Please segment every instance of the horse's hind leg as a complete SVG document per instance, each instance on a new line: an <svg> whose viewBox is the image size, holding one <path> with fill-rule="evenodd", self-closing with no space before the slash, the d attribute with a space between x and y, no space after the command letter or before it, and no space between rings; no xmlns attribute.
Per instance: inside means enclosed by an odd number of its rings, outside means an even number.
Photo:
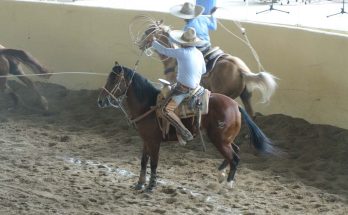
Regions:
<svg viewBox="0 0 348 215"><path fill-rule="evenodd" d="M48 103L45 97L41 96L37 88L36 88L34 84L28 77L24 76L18 76L19 79L28 87L32 89L35 93L40 103L40 104L44 110L48 110ZM18 63L13 61L9 61L10 63L10 73L14 75L24 75L24 74L23 70L19 67Z"/></svg>
<svg viewBox="0 0 348 215"><path fill-rule="evenodd" d="M225 180L226 176L226 172L225 170L228 164L228 160L224 159L224 160L218 168L219 172L218 179L219 183L221 183Z"/></svg>
<svg viewBox="0 0 348 215"><path fill-rule="evenodd" d="M228 161L225 159L219 167L218 170L220 171L224 170L227 166L228 165ZM235 153L238 154L240 150L238 146L236 144L232 143L231 146L232 144L232 148Z"/></svg>
<svg viewBox="0 0 348 215"><path fill-rule="evenodd" d="M231 144L232 148L232 154L234 166L234 169L231 169L229 174L229 178L226 180L229 182L233 180L237 169L237 166L239 162L239 158L238 154L240 150L238 146L235 144L233 143ZM220 171L219 178L219 183L221 183L225 180L226 172L225 174L225 169L229 163L228 160L225 159L219 167L218 170Z"/></svg>
<svg viewBox="0 0 348 215"><path fill-rule="evenodd" d="M227 166L228 163L230 166L230 170L227 178L227 182L231 185L229 186L232 187L234 178L237 168L237 166L239 162L239 157L235 151L233 149L232 144L224 144L223 146L218 148L218 149L225 159L219 168L220 171L224 170Z"/></svg>
<svg viewBox="0 0 348 215"><path fill-rule="evenodd" d="M235 176L236 170L237 172L237 167L239 163L240 159L236 152L234 151L232 151L232 155L233 157L232 161L232 165L230 165L230 170L229 174L227 178L227 182L232 183L233 183L233 181Z"/></svg>
<svg viewBox="0 0 348 215"><path fill-rule="evenodd" d="M240 150L239 146L234 143L230 144L232 145L233 151L237 153L237 155L240 151Z"/></svg>
<svg viewBox="0 0 348 215"><path fill-rule="evenodd" d="M251 103L251 99L252 93L245 87L243 91L240 96L242 102L246 110L249 115L249 116L253 118L254 117L254 113Z"/></svg>

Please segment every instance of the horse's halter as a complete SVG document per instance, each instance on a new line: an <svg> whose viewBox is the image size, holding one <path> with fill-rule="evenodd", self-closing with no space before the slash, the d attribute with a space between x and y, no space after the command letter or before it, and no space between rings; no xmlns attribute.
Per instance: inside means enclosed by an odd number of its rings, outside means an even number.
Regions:
<svg viewBox="0 0 348 215"><path fill-rule="evenodd" d="M127 97L126 95L129 87L132 81L133 80L127 81L124 76L124 71L122 66L120 66L122 70L121 70L120 74L114 71L110 72L113 73L115 75L118 80L118 81L110 91L108 90L104 87L102 88L109 94L104 98L106 98L111 106L116 108L120 108L122 109L124 99ZM122 93L121 84L124 83L125 88L123 92ZM120 95L118 96L114 95L119 91L120 91Z"/></svg>
<svg viewBox="0 0 348 215"><path fill-rule="evenodd" d="M134 121L132 120L124 106L124 101L127 97L127 93L130 86L132 82L134 76L136 72L136 70L142 56L143 52L142 52L135 64L134 69L130 78L127 82L127 80L124 75L124 68L116 62L115 61L115 65L121 68L121 72L115 72L113 69L111 73L115 74L118 78L117 77L118 81L112 89L111 91L107 90L104 86L103 89L109 94L105 97L108 101L108 102L112 107L121 109L124 114L126 117L129 124L135 126ZM123 82L125 87L123 92L122 93L121 85ZM116 96L115 95L116 91L121 91L120 95Z"/></svg>

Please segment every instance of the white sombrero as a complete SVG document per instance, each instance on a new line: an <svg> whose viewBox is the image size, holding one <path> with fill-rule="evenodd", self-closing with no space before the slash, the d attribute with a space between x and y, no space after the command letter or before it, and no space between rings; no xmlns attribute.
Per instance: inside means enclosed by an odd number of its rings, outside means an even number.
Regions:
<svg viewBox="0 0 348 215"><path fill-rule="evenodd" d="M187 19L192 19L202 14L204 10L204 7L199 5L195 5L191 3L187 2L186 3L174 6L171 8L170 9L170 13L175 16L180 18Z"/></svg>
<svg viewBox="0 0 348 215"><path fill-rule="evenodd" d="M170 38L175 42L182 45L189 46L201 46L205 44L207 42L200 39L196 36L196 32L194 28L189 27L186 31L178 30L174 30L170 32L169 33Z"/></svg>

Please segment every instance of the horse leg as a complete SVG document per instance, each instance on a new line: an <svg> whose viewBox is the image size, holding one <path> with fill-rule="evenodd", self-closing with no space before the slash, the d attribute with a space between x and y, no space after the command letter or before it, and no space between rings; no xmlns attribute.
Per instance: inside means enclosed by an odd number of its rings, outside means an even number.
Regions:
<svg viewBox="0 0 348 215"><path fill-rule="evenodd" d="M144 188L146 181L146 173L147 165L149 158L149 156L144 152L143 151L141 162L141 169L139 178L138 182L135 186L134 189L137 190L142 190Z"/></svg>
<svg viewBox="0 0 348 215"><path fill-rule="evenodd" d="M237 154L233 149L233 144L227 144L220 147L219 146L219 150L221 153L225 158L224 162L220 165L219 169L220 171L220 167L222 171L227 165L228 164L230 164L230 170L227 178L227 182L229 183L230 188L232 188L233 182L239 161L240 160L238 155Z"/></svg>
<svg viewBox="0 0 348 215"><path fill-rule="evenodd" d="M3 93L9 94L14 102L14 108L16 108L19 102L19 98L17 94L8 86L6 82L7 82L7 79L5 78L0 78L0 92L5 92ZM10 109L12 109L11 107Z"/></svg>
<svg viewBox="0 0 348 215"><path fill-rule="evenodd" d="M225 179L226 175L225 168L227 167L228 163L229 162L225 159L219 167L218 166L219 174L218 179L219 183L222 183ZM239 159L238 154L240 150L238 146L236 144L232 143L233 155L233 159L237 164L235 164L235 171L232 177L233 179L236 171L236 168L238 164L239 163ZM236 157L238 158L235 158Z"/></svg>
<svg viewBox="0 0 348 215"><path fill-rule="evenodd" d="M19 99L18 95L7 85L7 77L0 77L0 92L3 92L10 95L14 102L14 107L16 107L18 105ZM0 75L4 76L8 75L10 70L10 66L9 62L6 58L2 57L0 57Z"/></svg>
<svg viewBox="0 0 348 215"><path fill-rule="evenodd" d="M48 110L48 103L45 97L40 95L40 94L34 84L28 77L22 76L18 76L19 79L28 87L32 89L35 93L39 101L41 106L44 110ZM9 61L10 63L10 73L14 75L24 75L24 74L23 70L19 67L18 63L17 63L13 61Z"/></svg>
<svg viewBox="0 0 348 215"><path fill-rule="evenodd" d="M232 143L232 145L233 151L237 153L237 155L240 151L240 149L238 145L234 143Z"/></svg>
<svg viewBox="0 0 348 215"><path fill-rule="evenodd" d="M232 151L232 157L233 157L232 161L232 165L230 165L230 170L229 174L227 178L227 182L230 183L230 187L232 187L236 171L237 171L237 167L239 163L240 159L238 155L235 151Z"/></svg>
<svg viewBox="0 0 348 215"><path fill-rule="evenodd" d="M228 163L229 162L225 159L218 168L219 172L218 177L218 182L221 183L225 180L226 175L226 171L225 168L227 167Z"/></svg>
<svg viewBox="0 0 348 215"><path fill-rule="evenodd" d="M157 183L157 170L159 155L159 144L157 144L153 146L154 148L150 156L151 159L150 164L151 172L149 184L146 189L147 192L150 192L156 187Z"/></svg>
<svg viewBox="0 0 348 215"><path fill-rule="evenodd" d="M254 113L251 103L251 99L252 93L245 87L243 91L240 96L242 102L246 110L249 115L249 116L253 118L254 117Z"/></svg>

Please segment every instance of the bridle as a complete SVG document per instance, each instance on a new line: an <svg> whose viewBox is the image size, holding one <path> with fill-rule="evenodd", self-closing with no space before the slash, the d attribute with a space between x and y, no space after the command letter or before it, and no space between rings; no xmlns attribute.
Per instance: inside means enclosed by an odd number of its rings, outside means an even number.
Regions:
<svg viewBox="0 0 348 215"><path fill-rule="evenodd" d="M124 70L122 66L120 66L122 70L121 70L120 74L114 71L111 72L116 75L118 80L118 81L115 85L110 91L108 90L104 87L102 89L109 94L106 96L106 100L107 98L109 104L113 107L121 110L124 114L125 115L128 122L131 126L132 123L128 113L124 105L124 101L127 97L127 92L131 84L135 71L133 71L132 77L127 83L127 81L124 75ZM125 88L124 92L120 95L116 97L115 94L118 91L122 92L121 85L123 82L125 87Z"/></svg>
<svg viewBox="0 0 348 215"><path fill-rule="evenodd" d="M140 61L143 52L142 52L136 63L132 72L131 78L127 81L127 80L124 75L124 69L120 64L119 67L121 67L121 71L118 73L114 71L111 71L118 77L118 81L112 89L111 91L107 90L104 86L102 89L109 94L106 97L106 98L111 106L118 109L121 109L125 116L129 125L132 125L135 129L136 127L136 123L144 118L152 112L157 108L157 106L151 107L148 111L134 119L131 119L130 115L127 111L124 105L125 102L124 102L127 97L127 93L129 88L132 83L133 78L136 72L136 69ZM121 85L123 82L125 86L125 88L124 92L120 95L116 97L114 94L118 91L122 92ZM113 100L110 99L112 98Z"/></svg>

